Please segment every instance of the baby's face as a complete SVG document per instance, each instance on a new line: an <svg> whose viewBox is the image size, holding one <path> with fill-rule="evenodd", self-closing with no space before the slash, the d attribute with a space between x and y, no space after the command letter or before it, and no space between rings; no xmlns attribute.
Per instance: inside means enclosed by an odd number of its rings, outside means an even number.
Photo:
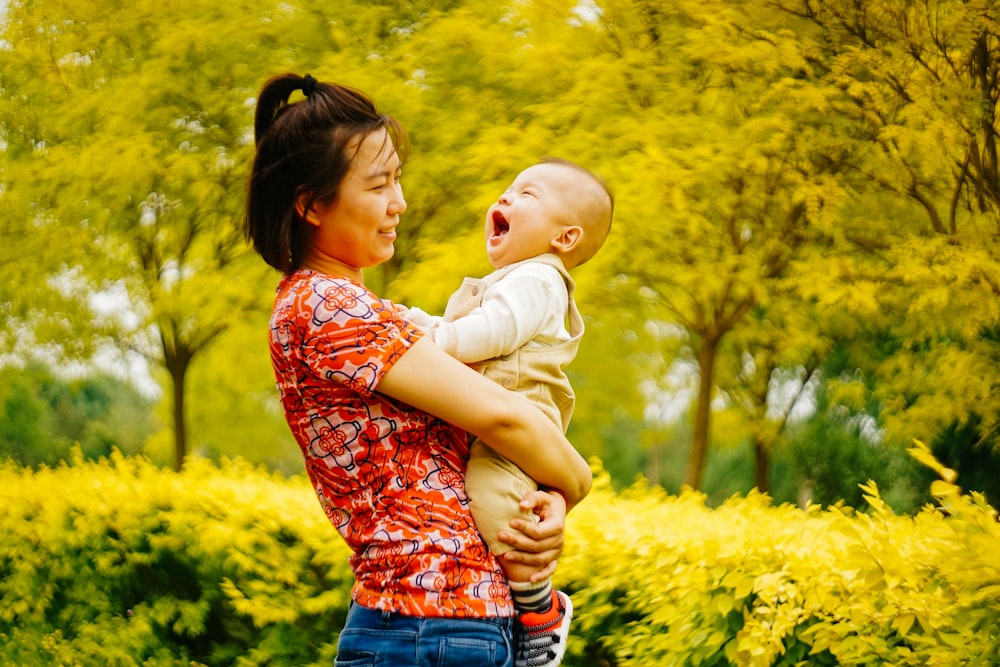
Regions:
<svg viewBox="0 0 1000 667"><path fill-rule="evenodd" d="M530 167L519 174L513 183L487 211L485 223L485 233L488 256L493 267L499 268L549 252L553 240L558 237L570 218L567 208L572 205L569 196L574 186L577 175L572 168L557 164L543 163Z"/></svg>

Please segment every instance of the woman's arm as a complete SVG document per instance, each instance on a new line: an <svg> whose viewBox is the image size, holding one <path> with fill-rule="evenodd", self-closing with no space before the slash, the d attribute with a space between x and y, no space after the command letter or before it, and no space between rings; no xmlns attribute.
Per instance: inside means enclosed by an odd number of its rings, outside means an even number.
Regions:
<svg viewBox="0 0 1000 667"><path fill-rule="evenodd" d="M378 391L436 416L479 437L499 453L512 461L541 486L557 489L565 496L569 509L585 497L592 483L590 467L569 442L559 428L523 396L507 390L465 366L442 351L426 336L400 357L379 382Z"/></svg>

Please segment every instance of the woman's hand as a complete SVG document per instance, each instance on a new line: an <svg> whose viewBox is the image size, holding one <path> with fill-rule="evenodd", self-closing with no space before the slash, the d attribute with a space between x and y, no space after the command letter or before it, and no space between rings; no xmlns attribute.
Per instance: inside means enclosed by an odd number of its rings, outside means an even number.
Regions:
<svg viewBox="0 0 1000 667"><path fill-rule="evenodd" d="M522 499L520 506L522 510L533 512L538 518L537 522L524 519L511 520L511 531L500 531L499 540L512 546L515 549L506 553L501 557L508 562L532 565L541 568L531 576L531 582L538 582L552 576L556 569L557 561L564 544L564 532L567 509L565 500L559 492L538 490L529 493Z"/></svg>

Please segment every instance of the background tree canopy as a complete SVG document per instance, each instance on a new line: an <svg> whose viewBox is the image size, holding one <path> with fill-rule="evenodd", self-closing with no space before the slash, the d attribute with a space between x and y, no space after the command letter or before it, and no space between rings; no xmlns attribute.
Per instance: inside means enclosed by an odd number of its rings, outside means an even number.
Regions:
<svg viewBox="0 0 1000 667"><path fill-rule="evenodd" d="M413 148L403 176L408 203L394 260L365 275L376 293L434 311L465 276L488 271L479 224L486 207L522 167L547 154L570 158L603 175L616 192L616 217L609 244L576 275L589 330L572 374L579 402L569 436L586 456L597 456L620 484L640 472L674 490L685 484L723 496L756 486L784 499L854 499L858 483L874 477L901 506L918 503L901 447L915 438L933 442L951 467L996 466L1000 420L1000 244L996 105L1000 94L1000 11L988 0L909 2L901 0L677 0L342 2L248 0L239 4L11 0L3 17L0 68L0 355L8 373L42 374L33 360L59 372L81 362L134 381L137 360L148 363L158 391L151 435L126 447L179 467L188 453L241 456L296 471L298 456L278 412L265 346L266 316L276 278L245 247L240 230L255 94L268 77L289 70L359 87L408 127ZM13 434L39 427L10 407L0 437L5 452L31 464L60 455L23 454ZM1000 497L987 476L969 482ZM39 396L24 389L17 399L28 405Z"/></svg>

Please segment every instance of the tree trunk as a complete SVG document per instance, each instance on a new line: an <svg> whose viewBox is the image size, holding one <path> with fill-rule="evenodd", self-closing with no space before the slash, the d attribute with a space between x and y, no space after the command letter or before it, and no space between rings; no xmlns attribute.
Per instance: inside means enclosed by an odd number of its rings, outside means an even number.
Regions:
<svg viewBox="0 0 1000 667"><path fill-rule="evenodd" d="M770 446L759 437L754 437L755 463L755 487L762 493L769 493Z"/></svg>
<svg viewBox="0 0 1000 667"><path fill-rule="evenodd" d="M1000 181L995 124L995 105L989 102L980 105L980 136L983 146L980 162L980 177L979 194L988 196L995 207L1000 201ZM989 42L991 36L985 31L981 31L976 37L970 60L970 70L982 100L996 100L996 62L993 60Z"/></svg>
<svg viewBox="0 0 1000 667"><path fill-rule="evenodd" d="M646 479L655 484L662 484L662 448L661 446L657 444L649 448L646 453L646 460L644 468L644 472Z"/></svg>
<svg viewBox="0 0 1000 667"><path fill-rule="evenodd" d="M174 431L174 448L175 452L174 469L179 472L182 468L185 460L187 451L186 436L185 401L185 385L186 365L176 370L172 369L170 373L173 386L173 409Z"/></svg>
<svg viewBox="0 0 1000 667"><path fill-rule="evenodd" d="M180 340L176 332L176 327L171 327L169 336L161 327L161 341L164 353L164 364L171 379L173 391L173 409L174 443L175 456L173 467L177 472L182 469L187 453L187 441L185 399L186 395L185 386L186 374L193 356L192 350Z"/></svg>
<svg viewBox="0 0 1000 667"><path fill-rule="evenodd" d="M684 479L684 484L696 490L700 488L707 454L710 430L710 417L715 363L719 339L715 336L702 336L698 350L698 358L700 377L693 431L692 444Z"/></svg>

